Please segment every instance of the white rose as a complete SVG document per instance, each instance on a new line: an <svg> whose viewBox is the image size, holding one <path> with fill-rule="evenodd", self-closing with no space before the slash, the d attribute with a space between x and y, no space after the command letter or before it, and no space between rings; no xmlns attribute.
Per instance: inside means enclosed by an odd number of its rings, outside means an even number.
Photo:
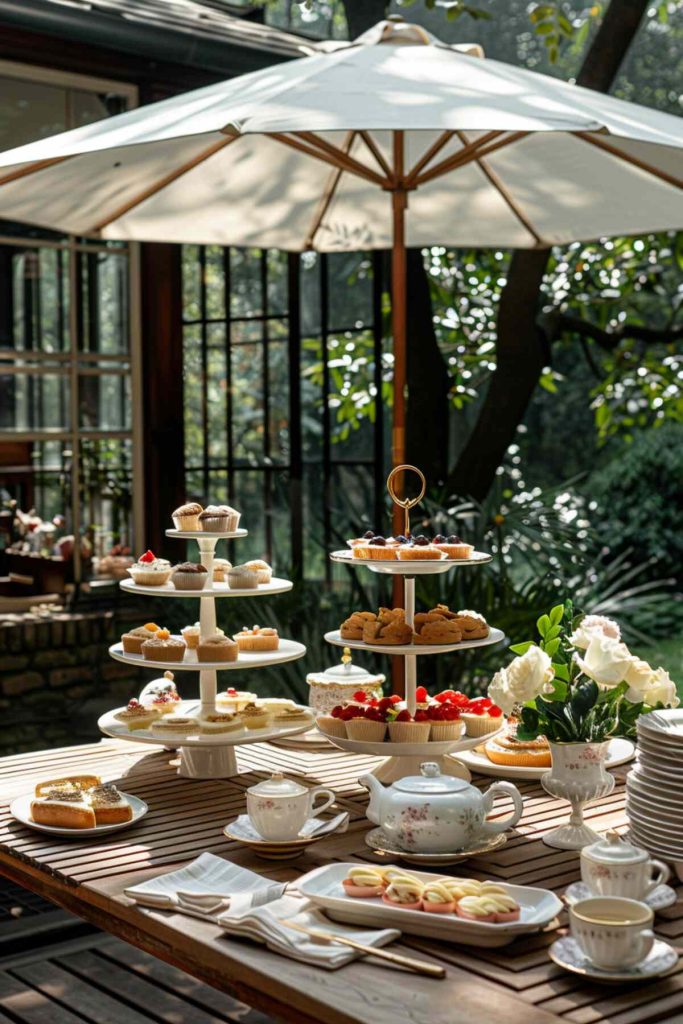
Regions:
<svg viewBox="0 0 683 1024"><path fill-rule="evenodd" d="M634 657L632 663L629 667L623 679L629 684L630 690L634 692L643 693L653 684L655 673L651 666L645 660Z"/></svg>
<svg viewBox="0 0 683 1024"><path fill-rule="evenodd" d="M494 677L489 687L489 696L507 715L511 712L514 705L532 700L541 694L551 692L554 671L550 657L539 647L531 646L525 654L518 657L505 669L501 669Z"/></svg>
<svg viewBox="0 0 683 1024"><path fill-rule="evenodd" d="M515 702L509 691L507 679L507 674L505 668L501 668L494 676L488 688L488 696L495 704L499 706L506 715L511 715Z"/></svg>
<svg viewBox="0 0 683 1024"><path fill-rule="evenodd" d="M650 685L644 690L637 690L632 687L626 694L626 698L635 703L642 701L651 706L661 702L670 707L677 707L680 702L675 684L666 670L660 667L652 672Z"/></svg>
<svg viewBox="0 0 683 1024"><path fill-rule="evenodd" d="M626 645L613 638L604 635L600 633L593 636L590 640L583 660L575 654L575 660L584 674L604 688L611 688L616 686L624 680L633 663L637 661L630 653Z"/></svg>
<svg viewBox="0 0 683 1024"><path fill-rule="evenodd" d="M601 615L585 615L569 639L571 644L575 647L586 650L591 640L595 635L602 635L619 641L621 637L619 625L613 620Z"/></svg>

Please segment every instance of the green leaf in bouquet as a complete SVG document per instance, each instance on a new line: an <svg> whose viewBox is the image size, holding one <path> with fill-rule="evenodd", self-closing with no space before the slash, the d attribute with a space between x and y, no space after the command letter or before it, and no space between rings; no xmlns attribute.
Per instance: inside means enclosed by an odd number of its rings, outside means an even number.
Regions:
<svg viewBox="0 0 683 1024"><path fill-rule="evenodd" d="M544 639L546 644L556 638L560 637L562 630L561 625L551 625L546 631Z"/></svg>
<svg viewBox="0 0 683 1024"><path fill-rule="evenodd" d="M573 690L569 704L571 708L572 715L575 721L579 721L588 714L597 702L600 694L599 688L593 680L580 684Z"/></svg>
<svg viewBox="0 0 683 1024"><path fill-rule="evenodd" d="M555 672L555 680L561 680L568 683L570 680L570 674L569 667L565 664L553 662L553 668Z"/></svg>
<svg viewBox="0 0 683 1024"><path fill-rule="evenodd" d="M551 623L548 615L544 614L537 621L537 628L540 636L545 638L546 632L550 627Z"/></svg>
<svg viewBox="0 0 683 1024"><path fill-rule="evenodd" d="M550 621L553 626L558 625L561 623L564 613L564 604L560 604L553 607L549 613L549 617Z"/></svg>
<svg viewBox="0 0 683 1024"><path fill-rule="evenodd" d="M545 642L543 648L545 651L552 659L559 649L561 641L558 637Z"/></svg>
<svg viewBox="0 0 683 1024"><path fill-rule="evenodd" d="M518 655L522 655L526 653L531 647L535 646L534 641L527 641L516 644L510 646L509 650Z"/></svg>

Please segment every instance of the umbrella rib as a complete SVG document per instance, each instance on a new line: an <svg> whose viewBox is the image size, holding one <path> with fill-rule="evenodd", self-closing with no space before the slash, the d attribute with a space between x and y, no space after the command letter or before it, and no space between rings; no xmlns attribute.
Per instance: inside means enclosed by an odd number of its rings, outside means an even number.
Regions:
<svg viewBox="0 0 683 1024"><path fill-rule="evenodd" d="M673 186L679 188L683 188L683 180L672 175L649 164L645 161L624 152L607 142L602 138L595 135L583 132L575 132L575 136L583 141L603 150L623 161L639 168Z"/></svg>
<svg viewBox="0 0 683 1024"><path fill-rule="evenodd" d="M360 135L369 150L380 168L387 178L391 178L392 174L391 170L374 140L368 131L361 131Z"/></svg>
<svg viewBox="0 0 683 1024"><path fill-rule="evenodd" d="M346 154L341 150L312 132L297 132L295 136L314 148L311 155L320 155L325 154L331 160L335 161L336 165L367 179L383 187L390 187L392 182L389 178L384 178L365 165Z"/></svg>
<svg viewBox="0 0 683 1024"><path fill-rule="evenodd" d="M4 185L46 168L65 161L72 158L74 154L41 160L0 177L0 186Z"/></svg>
<svg viewBox="0 0 683 1024"><path fill-rule="evenodd" d="M343 171L341 167L334 169L328 179L326 187L305 241L305 249L312 249L314 239L328 210L333 198ZM356 136L356 132L349 132L342 148L345 153L349 153Z"/></svg>
<svg viewBox="0 0 683 1024"><path fill-rule="evenodd" d="M527 136L528 132L520 131L506 135L502 132L493 133L499 137L491 141L488 145L484 145L482 140L478 140L478 145L473 144L467 152L462 150L438 164L415 179L412 187L418 187L435 178L443 175L453 170L466 165L479 158L511 144Z"/></svg>
<svg viewBox="0 0 683 1024"><path fill-rule="evenodd" d="M241 136L235 135L222 138L184 164L159 179L132 199L123 204L94 227L93 231L100 232L114 221L127 214L132 209L139 205L208 159Z"/></svg>
<svg viewBox="0 0 683 1024"><path fill-rule="evenodd" d="M543 241L517 203L512 197L497 174L484 162L483 158L475 156L475 162L489 181L498 192L515 217L532 236L539 247L543 245ZM457 132L459 138L466 147L470 143L465 133Z"/></svg>
<svg viewBox="0 0 683 1024"><path fill-rule="evenodd" d="M452 129L442 133L428 149L424 152L422 156L412 168L406 177L406 185L408 186L417 178L420 173L452 138L455 133ZM485 137L488 138L494 133L490 133Z"/></svg>

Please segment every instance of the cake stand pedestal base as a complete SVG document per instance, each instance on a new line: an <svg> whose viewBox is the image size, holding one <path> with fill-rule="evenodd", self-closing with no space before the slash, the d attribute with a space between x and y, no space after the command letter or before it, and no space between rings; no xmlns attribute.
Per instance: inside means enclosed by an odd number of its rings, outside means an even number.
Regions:
<svg viewBox="0 0 683 1024"><path fill-rule="evenodd" d="M234 746L197 746L181 746L179 750L180 756L179 775L187 778L204 779L229 778L239 775Z"/></svg>
<svg viewBox="0 0 683 1024"><path fill-rule="evenodd" d="M449 755L435 756L420 755L422 756L394 756L390 757L377 767L372 773L380 782L388 784L401 779L407 776L420 775L420 766L427 761L438 764L441 774L460 778L466 781L470 781L471 775L467 767Z"/></svg>

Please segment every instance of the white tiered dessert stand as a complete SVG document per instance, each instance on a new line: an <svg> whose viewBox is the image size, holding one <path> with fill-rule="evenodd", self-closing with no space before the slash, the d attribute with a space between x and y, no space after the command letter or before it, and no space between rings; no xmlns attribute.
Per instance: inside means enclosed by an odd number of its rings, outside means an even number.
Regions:
<svg viewBox="0 0 683 1024"><path fill-rule="evenodd" d="M422 743L392 743L388 740L376 743L356 740L325 734L330 742L343 750L388 758L372 772L382 782L389 783L409 775L420 775L420 764L427 760L437 762L442 773L469 780L471 776L467 767L449 755L481 745L483 737L462 737L452 740ZM468 559L417 560L363 559L354 557L352 550L340 550L329 555L332 561L354 567L366 567L377 573L391 575L400 574L404 579L404 599L406 624L413 626L415 608L415 576L443 573L460 566L482 565L492 560L490 555L474 551ZM454 652L496 644L504 639L504 632L491 626L487 638L453 644L424 645L420 644L396 645L381 645L343 639L337 629L325 634L324 639L334 645L404 657L405 697L408 709L414 715L416 708L416 669L418 656ZM388 478L387 485L391 498L404 509L405 519L404 534L409 534L409 510L422 499L425 489L425 476L414 466L402 465L394 469ZM404 470L412 470L420 476L422 483L421 493L414 499L398 499L393 489L393 478ZM497 733L491 732L484 737L488 739Z"/></svg>
<svg viewBox="0 0 683 1024"><path fill-rule="evenodd" d="M201 591L178 590L170 583L159 586L137 586L132 579L120 583L123 590L138 595L187 599L200 598L200 635L205 638L217 632L215 598L271 596L292 590L292 581L275 578L255 589L230 589L227 584L213 582L213 563L216 544L220 539L237 539L247 536L247 530L241 529L231 532L184 531L169 529L165 535L180 539L193 539L198 542L201 564L207 569L208 583ZM301 658L307 652L304 645L281 637L278 650L263 652L240 652L236 662L199 662L195 650L186 650L182 661L175 662L146 660L143 656L124 652L121 641L109 647L109 654L114 659L139 668L199 672L200 688L199 704L186 711L186 700L178 713L196 716L198 720L216 712L217 672L268 667ZM253 730L244 728L237 732L217 735L189 734L176 741L180 752L179 775L191 778L227 778L238 774L235 746L289 736L310 730L312 722L308 721ZM129 730L127 725L114 718L119 708L100 716L98 727L106 735L139 743L163 745L164 739L144 729Z"/></svg>

